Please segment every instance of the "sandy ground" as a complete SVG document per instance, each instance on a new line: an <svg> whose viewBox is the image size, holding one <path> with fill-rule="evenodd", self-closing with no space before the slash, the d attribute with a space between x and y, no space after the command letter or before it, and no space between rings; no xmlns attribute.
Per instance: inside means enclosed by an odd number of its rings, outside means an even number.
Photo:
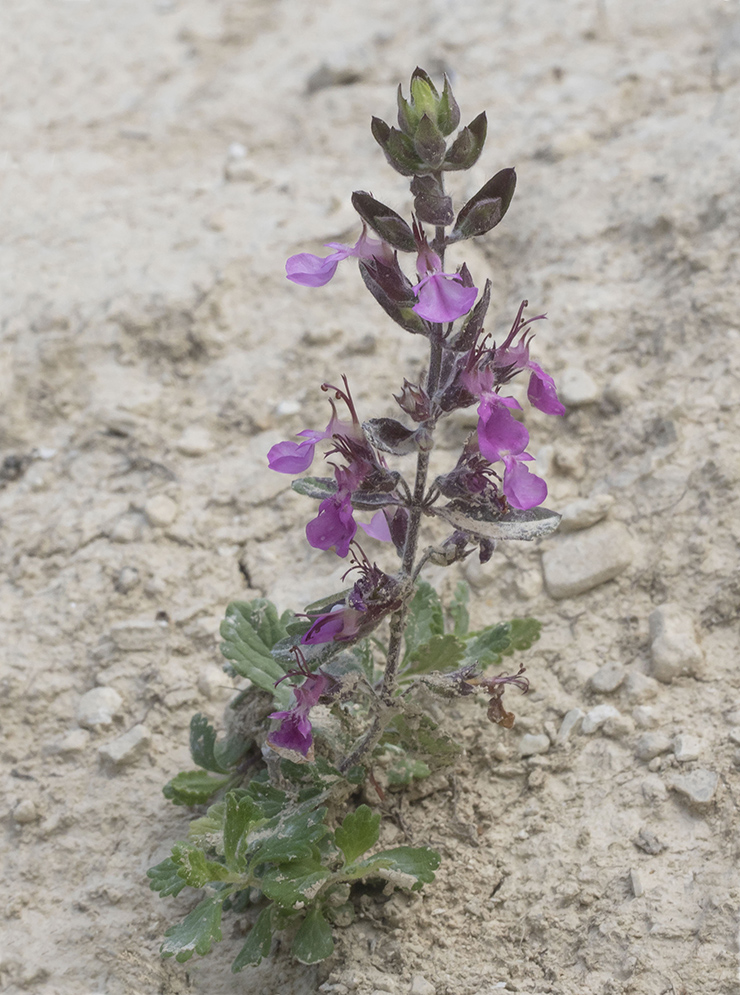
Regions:
<svg viewBox="0 0 740 995"><path fill-rule="evenodd" d="M738 987L738 616L739 355L740 11L738 1L390 0L130 0L16 0L3 5L2 175L3 191L0 520L2 525L2 819L5 898L0 977L6 991L58 995L182 993L292 995L305 992L488 995L501 991L566 995L729 995ZM561 555L573 536L498 552L487 568L469 567L476 622L532 613L543 621L543 637L526 659L533 693L515 702L520 721L511 734L489 726L474 704L452 715L469 748L452 781L438 778L402 805L415 841L437 844L445 858L436 882L414 901L370 902L320 970L291 965L280 953L253 972L228 973L246 924L236 920L210 958L180 966L157 956L162 932L192 900L159 900L143 877L186 826L188 814L163 800L161 785L187 762L187 724L197 709L219 720L232 690L219 668L216 629L228 600L268 594L294 609L336 588L336 560L308 549L300 530L309 509L264 462L271 443L327 419L319 384L348 372L363 417L391 413L401 371L414 378L424 360L418 341L402 333L373 305L351 266L323 291L295 288L282 276L285 257L357 231L348 195L359 188L407 210L405 182L386 167L368 129L371 114L392 118L395 86L418 64L451 72L467 120L487 108L490 138L481 162L454 187L464 197L502 166L517 165L519 190L504 225L464 253L477 282L494 280L493 330L507 325L523 296L550 318L536 340L541 365L574 384L568 417L532 421L535 450L549 470L551 508L602 494L614 498L604 527L627 561L618 578L558 600L542 585L542 554ZM672 683L655 682L648 619L665 602L696 628L701 655ZM97 685L115 689L122 701L112 723L89 732L77 725L78 700ZM606 704L619 713L593 732L556 740L564 714ZM115 766L99 750L139 723L150 737L132 763ZM466 430L462 417L447 432L442 460L452 460ZM592 676L610 662L627 674L612 692ZM548 737L544 752L523 758L525 734ZM704 801L681 792L688 774L707 788ZM404 839L395 821L386 819L383 842ZM593 382L578 403L584 370Z"/></svg>

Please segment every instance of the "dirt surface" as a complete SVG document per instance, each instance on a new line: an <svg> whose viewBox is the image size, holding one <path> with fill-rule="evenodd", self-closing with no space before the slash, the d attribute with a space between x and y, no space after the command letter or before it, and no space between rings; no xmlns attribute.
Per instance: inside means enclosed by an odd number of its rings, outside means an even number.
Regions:
<svg viewBox="0 0 740 995"><path fill-rule="evenodd" d="M739 408L740 8L738 1L496 0L324 0L133 0L129 3L22 0L2 7L5 66L0 172L4 187L2 421L0 432L2 552L2 819L5 898L0 978L6 990L52 995L183 993L293 995L306 992L489 995L499 990L560 995L725 995L738 991L737 797L740 790L738 670ZM293 609L337 588L337 559L308 549L301 532L309 508L264 461L273 442L327 421L319 384L348 373L362 417L393 413L392 393L425 362L421 343L384 318L349 265L322 291L286 283L284 258L358 231L348 197L357 188L408 210L407 184L387 167L369 132L370 115L393 116L394 88L417 65L450 71L466 120L487 109L490 139L479 164L453 187L468 196L499 168L516 165L520 187L503 226L464 253L477 283L493 279L492 332L509 324L522 297L550 320L539 325L535 358L568 388L568 417L530 419L534 445L557 511L579 498L613 497L605 522L534 545L499 550L487 566L468 565L476 623L530 613L543 621L543 638L527 656L530 696L506 696L519 718L511 734L490 726L474 702L451 715L469 749L452 779L438 778L400 804L413 840L438 846L445 859L436 881L417 898L367 901L363 917L339 935L335 957L317 970L292 964L279 952L252 972L228 973L246 924L237 920L210 957L180 966L157 956L163 930L193 903L186 895L164 901L149 891L143 874L184 830L189 814L162 799L161 785L187 763L187 726L194 710L219 720L232 690L219 665L216 630L228 600L266 595ZM618 577L555 599L542 578L542 553L559 563L588 536L597 538L579 560L621 555ZM648 619L666 602L676 607L678 675L668 683L653 679L660 660ZM79 699L98 685L118 692L109 723L80 729ZM593 731L558 738L563 715L613 705ZM99 749L143 724L138 752L118 766ZM467 428L462 416L446 432L440 465L453 459ZM383 843L405 840L391 815L383 823ZM460 575L437 576L444 589Z"/></svg>

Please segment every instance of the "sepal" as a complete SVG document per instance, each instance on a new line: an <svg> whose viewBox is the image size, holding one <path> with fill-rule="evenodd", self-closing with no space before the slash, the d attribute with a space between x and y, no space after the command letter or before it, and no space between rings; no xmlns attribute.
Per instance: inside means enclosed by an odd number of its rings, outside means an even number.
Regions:
<svg viewBox="0 0 740 995"><path fill-rule="evenodd" d="M514 168L507 168L498 172L466 203L459 213L450 236L451 242L485 234L497 225L503 218L507 211L513 197L516 185L516 174Z"/></svg>
<svg viewBox="0 0 740 995"><path fill-rule="evenodd" d="M414 176L411 182L410 189L415 198L414 203L414 210L417 217L420 221L437 226L445 226L452 223L454 216L451 198L445 194L439 180L433 175Z"/></svg>
<svg viewBox="0 0 740 995"><path fill-rule="evenodd" d="M355 191L352 195L352 204L364 222L370 227L387 243L397 250L408 252L416 251L416 245L412 230L402 217L389 207L372 197L369 193L362 191Z"/></svg>
<svg viewBox="0 0 740 995"><path fill-rule="evenodd" d="M467 169L474 165L481 153L486 138L487 128L487 119L484 111L461 131L446 154L442 168L447 171Z"/></svg>

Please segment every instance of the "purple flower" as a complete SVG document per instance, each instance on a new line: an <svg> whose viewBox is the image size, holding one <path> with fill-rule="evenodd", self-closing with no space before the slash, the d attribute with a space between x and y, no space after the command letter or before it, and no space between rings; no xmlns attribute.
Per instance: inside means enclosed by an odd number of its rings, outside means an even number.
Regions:
<svg viewBox="0 0 740 995"><path fill-rule="evenodd" d="M462 278L459 274L443 273L440 257L424 242L419 245L417 264L417 272L421 279L413 288L418 297L418 302L413 306L413 311L426 320L437 323L451 322L470 311L477 297L477 288L464 286Z"/></svg>
<svg viewBox="0 0 740 995"><path fill-rule="evenodd" d="M547 414L564 415L566 410L564 406L559 400L553 378L542 370L540 366L529 360L526 367L531 370L531 374L528 387L528 399L532 405Z"/></svg>
<svg viewBox="0 0 740 995"><path fill-rule="evenodd" d="M392 538L388 519L384 511L382 510L376 513L368 524L360 522L359 525L364 530L367 535L380 541L392 541Z"/></svg>
<svg viewBox="0 0 740 995"><path fill-rule="evenodd" d="M308 673L302 686L294 688L295 705L290 710L278 711L270 714L270 718L280 720L281 726L268 736L268 745L298 752L308 758L313 746L312 728L308 715L332 682L328 676L319 671L315 673Z"/></svg>
<svg viewBox="0 0 740 995"><path fill-rule="evenodd" d="M393 253L385 243L367 236L365 225L356 245L350 246L338 243L327 243L326 246L336 250L325 258L309 253L300 253L289 258L286 263L286 275L289 280L300 285L312 287L324 286L332 279L340 262L351 257L363 259L376 257L390 261Z"/></svg>
<svg viewBox="0 0 740 995"><path fill-rule="evenodd" d="M320 503L318 516L306 525L306 535L310 545L317 549L328 550L333 547L338 556L345 557L357 530L357 525L354 520L350 492L338 492Z"/></svg>
<svg viewBox="0 0 740 995"><path fill-rule="evenodd" d="M520 407L514 398L502 398L497 395L490 395L482 400L479 406L478 441L481 454L491 462L504 461L503 493L509 504L516 509L524 510L540 505L547 495L547 486L543 480L530 472L524 464L535 459L525 451L529 441L529 434L525 426L515 420L507 408Z"/></svg>
<svg viewBox="0 0 740 995"><path fill-rule="evenodd" d="M270 468L280 473L296 474L308 469L313 461L316 443L326 438L332 423L330 422L326 432L320 432L313 430L307 430L297 433L299 437L303 437L304 441L298 443L287 441L278 443L271 448L268 453L268 463Z"/></svg>
<svg viewBox="0 0 740 995"><path fill-rule="evenodd" d="M525 510L540 505L545 499L547 495L547 486L544 480L531 473L523 461L532 461L534 457L525 453L514 455L504 456L503 460L505 468L503 487L504 494L511 506L521 510Z"/></svg>
<svg viewBox="0 0 740 995"><path fill-rule="evenodd" d="M341 603L329 612L318 617L307 632L303 635L301 642L308 645L321 644L334 641L348 641L354 639L359 632L363 614L360 610L348 607Z"/></svg>

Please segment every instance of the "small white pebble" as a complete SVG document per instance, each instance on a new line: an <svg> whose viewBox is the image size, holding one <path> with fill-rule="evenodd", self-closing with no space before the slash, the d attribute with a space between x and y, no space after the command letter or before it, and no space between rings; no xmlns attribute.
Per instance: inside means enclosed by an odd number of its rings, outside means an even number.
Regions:
<svg viewBox="0 0 740 995"><path fill-rule="evenodd" d="M620 713L614 706L603 704L591 709L585 716L582 722L581 730L583 734L589 735L601 728L608 719L615 719L620 717Z"/></svg>

